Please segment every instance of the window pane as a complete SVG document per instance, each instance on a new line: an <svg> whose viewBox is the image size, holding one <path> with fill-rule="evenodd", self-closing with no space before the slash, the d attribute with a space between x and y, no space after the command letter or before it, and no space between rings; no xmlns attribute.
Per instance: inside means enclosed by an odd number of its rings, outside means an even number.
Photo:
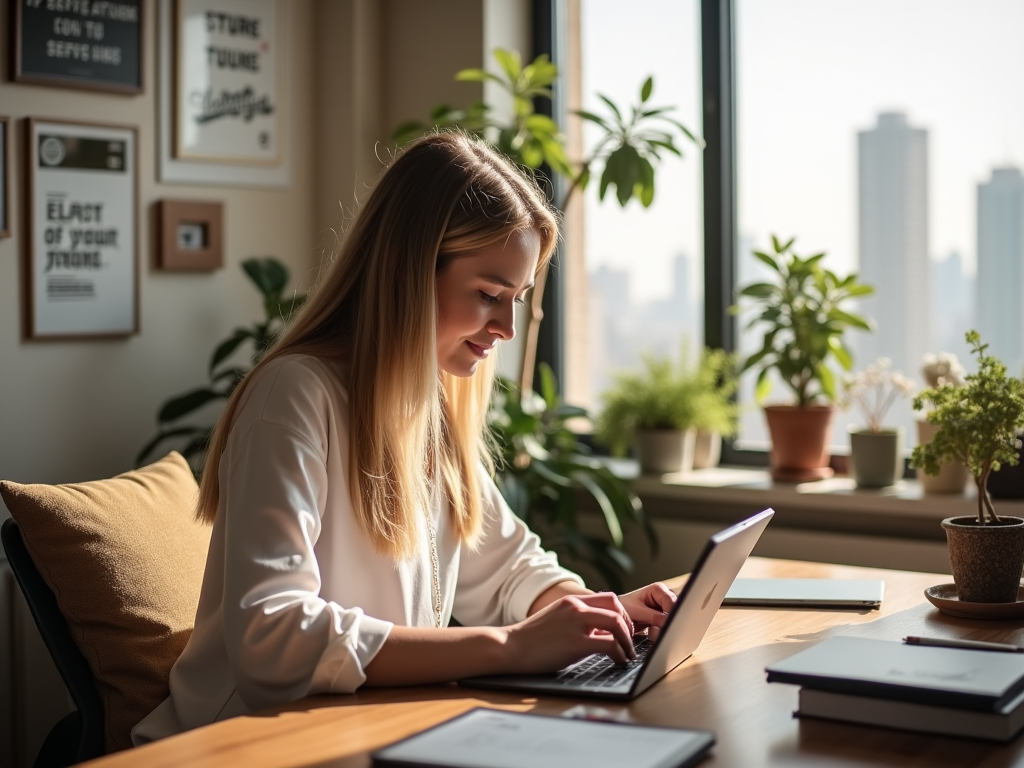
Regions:
<svg viewBox="0 0 1024 768"><path fill-rule="evenodd" d="M569 331L568 345L582 345L586 352L568 372L571 390L580 404L596 408L613 370L638 367L642 351L678 356L685 337L695 354L703 341L703 265L700 150L688 141L682 144L683 159L664 151L657 167L655 202L645 210L636 199L621 209L611 189L601 203L598 198L599 178L594 177L585 195L570 204L584 206L584 279L570 276L568 287L586 290L586 311ZM699 19L696 0L635 0L624 14L621 0L585 0L580 3L580 101L585 110L604 115L610 110L598 97L600 93L626 110L639 102L642 82L653 75L655 88L647 106L674 106L671 114L696 134L700 133ZM582 137L588 155L602 138L601 130L587 123Z"/></svg>
<svg viewBox="0 0 1024 768"><path fill-rule="evenodd" d="M881 356L920 383L924 353L954 352L970 371L964 332L974 327L1017 376L1024 368L1022 332L1024 182L1019 168L1024 159L1024 99L1008 84L1024 67L1024 49L1017 38L1024 25L1024 5L1016 0L856 0L736 0L739 256L737 275L741 286L761 274L749 251L770 247L770 234L796 238L795 251L803 256L826 250L825 265L840 273L856 271L877 293L858 307L878 323L875 333L852 332L848 337L858 371ZM741 445L764 447L768 436L759 409L750 407L744 420ZM917 442L910 402L902 399L891 410L885 424L905 426L910 445ZM864 425L860 411L840 413L833 442L847 447L846 425ZM757 350L759 336L739 328L742 352ZM752 403L752 375L742 389L745 402ZM790 393L776 385L771 398L782 401Z"/></svg>

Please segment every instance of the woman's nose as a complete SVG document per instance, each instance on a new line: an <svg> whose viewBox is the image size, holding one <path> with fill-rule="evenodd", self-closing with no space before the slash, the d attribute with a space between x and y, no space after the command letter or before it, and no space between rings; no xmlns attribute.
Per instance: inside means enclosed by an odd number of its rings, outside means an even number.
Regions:
<svg viewBox="0 0 1024 768"><path fill-rule="evenodd" d="M498 307L489 324L489 331L505 341L513 340L515 333L515 304L511 302Z"/></svg>

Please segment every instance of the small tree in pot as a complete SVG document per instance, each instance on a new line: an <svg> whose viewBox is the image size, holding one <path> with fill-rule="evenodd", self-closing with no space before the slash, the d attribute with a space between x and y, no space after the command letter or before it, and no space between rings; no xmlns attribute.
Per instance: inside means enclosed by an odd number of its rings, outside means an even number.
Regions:
<svg viewBox="0 0 1024 768"><path fill-rule="evenodd" d="M856 273L841 277L820 265L825 252L803 258L791 251L794 240L783 243L772 236L774 254L756 251L753 255L773 270L773 282L755 282L741 289L739 295L757 314L745 328L763 330L762 347L743 363L741 371L759 368L756 390L757 401L762 402L771 389L770 373L774 370L795 395L796 404L766 406L765 411L772 438L771 473L775 480L802 481L830 476L828 446L837 395L836 376L829 364L834 360L845 371L852 370L852 356L842 340L845 331L851 328L872 330L869 320L845 310L843 306L851 299L873 294L873 287L856 282ZM731 311L738 313L745 308L737 305Z"/></svg>
<svg viewBox="0 0 1024 768"><path fill-rule="evenodd" d="M977 486L977 517L949 517L941 523L946 531L954 579L960 601L985 603L1014 602L1017 598L1024 552L1024 518L997 516L987 486L988 476L1004 465L1017 465L1019 442L1017 435L1024 425L1024 381L1007 375L1007 367L987 351L977 332L969 331L965 337L978 361L978 372L966 376L966 386L946 384L923 391L914 400L914 410L923 410L928 404L927 421L939 428L931 441L914 449L911 464L931 475L938 474L942 461L959 460L966 465Z"/></svg>

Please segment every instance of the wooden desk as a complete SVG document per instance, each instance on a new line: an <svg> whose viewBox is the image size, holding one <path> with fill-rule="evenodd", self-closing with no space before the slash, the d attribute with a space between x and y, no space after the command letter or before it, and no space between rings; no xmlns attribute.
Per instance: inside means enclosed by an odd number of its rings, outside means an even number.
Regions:
<svg viewBox="0 0 1024 768"><path fill-rule="evenodd" d="M886 592L882 610L865 612L722 608L695 655L629 705L589 702L619 713L624 710L638 722L709 729L717 733L718 741L705 765L753 768L760 766L987 766L1024 766L1024 736L1006 746L835 723L793 719L798 688L765 682L764 667L828 636L845 633L895 640L910 633L1024 642L1024 622L989 622L948 617L933 609L923 598L923 588L952 580L948 576L751 558L740 575L751 577L885 578ZM578 702L552 697L538 698L474 691L452 685L359 692L353 695L312 697L283 707L210 725L142 748L105 757L89 764L95 768L205 766L288 767L369 766L368 752L479 705L558 714Z"/></svg>

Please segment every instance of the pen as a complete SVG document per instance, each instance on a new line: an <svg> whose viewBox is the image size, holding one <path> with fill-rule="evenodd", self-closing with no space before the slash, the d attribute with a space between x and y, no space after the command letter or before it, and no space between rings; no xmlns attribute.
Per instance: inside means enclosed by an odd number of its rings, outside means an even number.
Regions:
<svg viewBox="0 0 1024 768"><path fill-rule="evenodd" d="M1010 644L980 641L930 637L907 636L903 639L905 643L918 645L944 647L1006 652L1024 653L1024 647Z"/></svg>

